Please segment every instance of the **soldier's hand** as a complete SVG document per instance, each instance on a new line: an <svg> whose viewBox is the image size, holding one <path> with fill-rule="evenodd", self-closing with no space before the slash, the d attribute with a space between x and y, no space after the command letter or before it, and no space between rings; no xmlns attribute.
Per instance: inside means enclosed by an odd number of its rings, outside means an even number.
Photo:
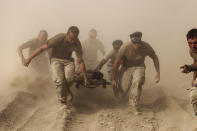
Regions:
<svg viewBox="0 0 197 131"><path fill-rule="evenodd" d="M181 71L183 72L181 73L190 73L191 72L188 65L184 65L184 66L179 67L184 70Z"/></svg>
<svg viewBox="0 0 197 131"><path fill-rule="evenodd" d="M90 82L86 79L84 79L84 87L87 87L89 83Z"/></svg>
<svg viewBox="0 0 197 131"><path fill-rule="evenodd" d="M23 65L27 67L28 67L29 63L30 65L31 59L24 59L24 61Z"/></svg>
<svg viewBox="0 0 197 131"><path fill-rule="evenodd" d="M112 80L112 86L117 86L116 80Z"/></svg>
<svg viewBox="0 0 197 131"><path fill-rule="evenodd" d="M155 83L159 83L160 79L160 74L158 72L155 77Z"/></svg>

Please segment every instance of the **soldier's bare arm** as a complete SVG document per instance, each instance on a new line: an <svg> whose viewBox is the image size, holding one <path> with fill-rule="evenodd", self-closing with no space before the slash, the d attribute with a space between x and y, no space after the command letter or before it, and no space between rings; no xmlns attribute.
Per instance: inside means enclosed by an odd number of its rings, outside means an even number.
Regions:
<svg viewBox="0 0 197 131"><path fill-rule="evenodd" d="M99 63L97 67L96 68L96 69L101 70L103 66L107 61L106 59L102 59Z"/></svg>
<svg viewBox="0 0 197 131"><path fill-rule="evenodd" d="M195 61L194 60L194 64L188 65L186 64L180 67L182 69L182 73L186 73L195 72L197 71L197 62ZM195 75L194 73L194 77L195 79Z"/></svg>
<svg viewBox="0 0 197 131"><path fill-rule="evenodd" d="M158 55L153 55L155 56L151 56L152 60L153 60L156 72L157 72L156 77L155 79L157 80L154 82L158 83L160 80L160 67L159 60L157 56Z"/></svg>
<svg viewBox="0 0 197 131"><path fill-rule="evenodd" d="M26 59L25 58L24 65L24 66L28 66L32 59L43 52L43 51L48 49L49 48L47 44L43 44L42 46L34 51L33 54Z"/></svg>
<svg viewBox="0 0 197 131"><path fill-rule="evenodd" d="M80 71L83 73L84 81L84 85L87 86L88 82L86 70L85 64L82 58L81 57L77 57L77 62L79 66Z"/></svg>
<svg viewBox="0 0 197 131"><path fill-rule="evenodd" d="M24 64L25 59L23 53L23 49L30 48L32 44L33 40L31 40L21 45L17 48L18 54L22 61L22 64Z"/></svg>
<svg viewBox="0 0 197 131"><path fill-rule="evenodd" d="M120 64L120 59L116 59L114 62L113 66L112 77L112 85L115 86L117 85L115 84L117 84L115 79L116 77L116 73L118 68Z"/></svg>
<svg viewBox="0 0 197 131"><path fill-rule="evenodd" d="M17 50L18 52L18 54L22 61L22 65L23 64L25 59L23 53L23 48L24 50L23 46L19 46Z"/></svg>

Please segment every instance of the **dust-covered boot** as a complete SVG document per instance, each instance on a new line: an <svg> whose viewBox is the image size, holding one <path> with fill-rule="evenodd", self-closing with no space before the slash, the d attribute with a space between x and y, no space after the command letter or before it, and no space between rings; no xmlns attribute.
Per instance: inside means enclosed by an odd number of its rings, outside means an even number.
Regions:
<svg viewBox="0 0 197 131"><path fill-rule="evenodd" d="M58 112L57 113L56 122L55 126L57 131L68 131L68 124L69 122L72 118L72 110L71 105L61 105Z"/></svg>
<svg viewBox="0 0 197 131"><path fill-rule="evenodd" d="M134 115L140 115L141 113L139 107L139 102L138 97L134 96L130 96L129 103L129 105Z"/></svg>
<svg viewBox="0 0 197 131"><path fill-rule="evenodd" d="M132 111L133 109L133 114L136 115L140 115L141 113L139 107L133 107Z"/></svg>

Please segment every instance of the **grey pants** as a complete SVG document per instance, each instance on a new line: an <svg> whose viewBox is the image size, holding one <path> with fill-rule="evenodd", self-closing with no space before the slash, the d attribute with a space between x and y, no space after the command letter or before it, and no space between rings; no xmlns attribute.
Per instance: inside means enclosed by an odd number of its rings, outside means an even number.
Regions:
<svg viewBox="0 0 197 131"><path fill-rule="evenodd" d="M118 77L122 78L120 80L120 84L121 90L122 90L124 94L129 96L129 105L133 107L138 107L139 105L139 101L141 96L142 88L143 83L144 85L145 79L145 67L131 67L127 68L123 67L120 71L120 76Z"/></svg>
<svg viewBox="0 0 197 131"><path fill-rule="evenodd" d="M56 91L58 99L61 104L67 104L72 101L73 97L71 90L70 92L70 87L71 87L73 83L75 67L73 62L71 62L60 60L53 60L51 63L52 77L54 82L56 86Z"/></svg>
<svg viewBox="0 0 197 131"><path fill-rule="evenodd" d="M193 107L195 115L197 116L197 87L193 87L191 88L190 89L190 101Z"/></svg>

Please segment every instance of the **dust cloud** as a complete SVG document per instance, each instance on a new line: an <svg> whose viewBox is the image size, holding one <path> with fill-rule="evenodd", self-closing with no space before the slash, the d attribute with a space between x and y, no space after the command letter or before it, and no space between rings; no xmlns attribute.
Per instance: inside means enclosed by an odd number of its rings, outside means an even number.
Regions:
<svg viewBox="0 0 197 131"><path fill-rule="evenodd" d="M46 82L43 89L37 88L33 91L31 87L39 86L43 87L42 83L35 85L32 81L26 85L23 83L24 88L13 88L11 83L17 76L21 76L29 72L28 68L22 66L20 59L17 54L16 48L21 44L30 39L38 36L39 31L43 29L48 30L49 38L58 33L65 32L69 26L74 25L78 26L80 30L80 40L82 41L88 37L88 31L93 28L97 29L98 33L98 38L104 43L106 51L112 48L111 44L114 39L121 39L125 42L129 41L129 34L135 31L141 31L143 35L142 39L150 44L155 50L160 60L161 72L161 81L158 85L154 84L154 78L155 72L151 58L146 58L146 83L144 87L143 98L145 105L149 103L155 104L160 109L155 109L155 115L150 114L146 117L150 118L164 119L165 115L174 117L174 119L166 118L166 122L155 122L157 125L152 125L156 130L171 131L189 131L194 128L196 128L191 108L189 105L189 93L186 89L191 86L192 74L188 75L181 74L179 67L184 64L193 62L189 55L188 48L185 35L189 29L197 27L196 0L185 1L175 0L123 0L82 0L84 1L74 0L70 1L66 0L22 0L18 1L8 0L0 0L0 16L1 20L0 25L0 41L1 45L0 52L0 58L1 62L0 75L1 82L0 87L0 100L5 104L0 104L0 111L3 110L4 114L8 114L14 126L8 130L25 130L25 127L32 128L31 123L14 123L16 118L25 119L31 118L29 121L35 122L38 116L44 117L43 113L49 112L47 124L53 123L54 119L55 106L51 106L54 100L47 100L50 95L56 101L54 86L52 82ZM79 114L79 120L73 120L80 122L87 117L93 120L95 125L97 118L109 123L113 120L116 113L120 115L121 119L132 120L121 116L128 116L122 110L117 108L113 100L113 96L110 89L103 90L97 89L92 92L83 88L81 93L77 91L76 101L75 105L85 113ZM22 106L15 109L20 110L25 108L25 112L20 117L13 114L6 110L5 106L12 108L16 105L21 103ZM95 93L98 95L87 97L84 92ZM134 123L129 124L135 125L137 121L145 120L141 118L132 119ZM114 130L104 126L102 129L99 125L97 130ZM77 129L84 129L89 128L90 130L95 127L80 128L86 125L82 123ZM116 130L129 130L129 127L117 127ZM42 100L43 95L46 95L45 100L48 104L46 102L36 103ZM102 114L103 111L113 109L115 107L115 111L105 111L109 114ZM93 113L88 116L85 110L91 110ZM18 92L19 90L20 94L10 97L10 94ZM39 129L47 130L51 128L49 127L46 129L39 125ZM14 98L17 98L17 103L12 103ZM108 120L105 115L109 115L112 120ZM84 107L80 106L80 102L87 106ZM105 109L112 102L111 108ZM118 124L111 122L111 127ZM30 102L34 107L28 108ZM148 126L144 130L148 130L149 123L145 122ZM76 130L72 125L70 130ZM161 104L156 102L161 99ZM24 86L30 86L27 90ZM49 90L47 98L46 90ZM94 108L100 108L100 112ZM85 123L91 122L85 119ZM4 123L6 128L6 124L0 120L0 123ZM44 103L47 106L40 106ZM43 92L36 96L38 92ZM162 108L162 104L167 105ZM176 125L181 125L181 129ZM26 101L21 102L24 98ZM22 116L27 113L26 117ZM83 102L79 101L83 98ZM179 117L176 115L178 111ZM33 116L34 112L37 115Z"/></svg>

